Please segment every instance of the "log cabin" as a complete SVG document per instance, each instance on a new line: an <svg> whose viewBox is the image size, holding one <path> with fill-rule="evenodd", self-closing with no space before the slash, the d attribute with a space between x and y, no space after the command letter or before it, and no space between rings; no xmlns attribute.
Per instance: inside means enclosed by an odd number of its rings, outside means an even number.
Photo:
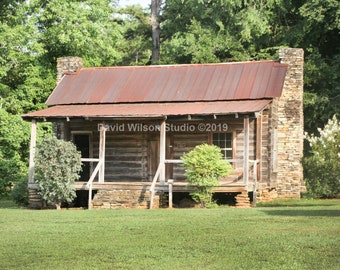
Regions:
<svg viewBox="0 0 340 270"><path fill-rule="evenodd" d="M57 86L46 101L48 108L23 115L23 119L31 122L31 137L28 187L30 207L35 208L42 207L34 179L34 157L36 142L36 128L40 121L52 121L57 138L73 141L82 154L83 168L80 179L75 184L79 198L85 195L88 208L114 209L119 208L155 208L167 205L172 208L174 195L191 192L191 188L186 183L180 157L201 143L213 144L220 147L224 158L232 164L234 172L220 181L220 185L213 190L218 195L234 195L237 207L248 207L250 202L269 200L275 198L299 198L304 188L302 166L300 162L303 152L303 49L281 48L278 61L267 60L210 64L199 64L84 68L80 57L63 57L57 59Z"/></svg>

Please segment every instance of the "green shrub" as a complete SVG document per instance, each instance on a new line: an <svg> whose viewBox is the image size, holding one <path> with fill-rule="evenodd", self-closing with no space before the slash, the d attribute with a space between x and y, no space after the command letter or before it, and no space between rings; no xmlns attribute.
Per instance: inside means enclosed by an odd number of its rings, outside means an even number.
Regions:
<svg viewBox="0 0 340 270"><path fill-rule="evenodd" d="M12 199L17 205L22 206L28 206L29 202L28 201L28 186L27 182L28 182L27 176L25 177L23 177L15 183L14 184L13 189L11 193L11 197Z"/></svg>
<svg viewBox="0 0 340 270"><path fill-rule="evenodd" d="M218 178L226 176L232 171L231 165L227 161L222 159L222 154L220 148L213 145L203 144L196 147L188 153L183 155L181 158L183 160L183 164L186 168L185 175L190 186L194 187L194 190L191 194L192 198L197 202L201 203L201 207L209 207L215 205L212 201L212 192L213 188L219 185Z"/></svg>
<svg viewBox="0 0 340 270"><path fill-rule="evenodd" d="M303 160L305 179L308 192L316 198L334 198L340 196L340 123L335 116L331 119L330 119L323 129L318 129L320 136L310 135L306 134L306 138L309 143L310 149L310 155L306 156Z"/></svg>
<svg viewBox="0 0 340 270"><path fill-rule="evenodd" d="M35 180L38 185L38 192L48 204L54 204L59 210L62 202L66 202L70 203L76 196L74 185L75 180L79 179L79 173L81 170L81 156L72 142L68 142L53 137L45 138L37 148L35 162Z"/></svg>

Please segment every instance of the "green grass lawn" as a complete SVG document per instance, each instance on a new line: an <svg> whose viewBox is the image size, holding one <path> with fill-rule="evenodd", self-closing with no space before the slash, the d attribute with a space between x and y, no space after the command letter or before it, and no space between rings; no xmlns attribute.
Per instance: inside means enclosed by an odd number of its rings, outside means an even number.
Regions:
<svg viewBox="0 0 340 270"><path fill-rule="evenodd" d="M290 269L323 270L340 269L340 200L321 201L317 200L294 201L279 201L249 209L222 208L210 209L136 210L61 210L29 210L16 208L8 201L0 201L0 269L155 269L262 269Z"/></svg>

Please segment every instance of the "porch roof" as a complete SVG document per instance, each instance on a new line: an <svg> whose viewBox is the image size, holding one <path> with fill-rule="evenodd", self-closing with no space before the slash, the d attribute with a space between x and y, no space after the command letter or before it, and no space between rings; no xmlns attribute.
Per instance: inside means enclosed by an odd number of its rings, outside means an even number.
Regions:
<svg viewBox="0 0 340 270"><path fill-rule="evenodd" d="M59 118L74 117L95 118L100 117L131 118L146 117L153 118L169 116L194 115L209 115L213 114L220 115L241 113L239 114L254 113L262 110L272 101L269 99L263 99L261 100L224 101L204 102L193 102L157 103L105 104L89 104L67 105L58 105L34 112L23 115L23 119L42 118Z"/></svg>

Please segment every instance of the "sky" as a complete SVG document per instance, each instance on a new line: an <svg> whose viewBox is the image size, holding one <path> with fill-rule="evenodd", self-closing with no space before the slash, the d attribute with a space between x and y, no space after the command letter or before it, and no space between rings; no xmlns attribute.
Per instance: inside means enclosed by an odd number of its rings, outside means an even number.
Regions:
<svg viewBox="0 0 340 270"><path fill-rule="evenodd" d="M141 6L145 8L149 6L151 4L151 0L119 0L119 6L124 6L129 5L140 4Z"/></svg>

